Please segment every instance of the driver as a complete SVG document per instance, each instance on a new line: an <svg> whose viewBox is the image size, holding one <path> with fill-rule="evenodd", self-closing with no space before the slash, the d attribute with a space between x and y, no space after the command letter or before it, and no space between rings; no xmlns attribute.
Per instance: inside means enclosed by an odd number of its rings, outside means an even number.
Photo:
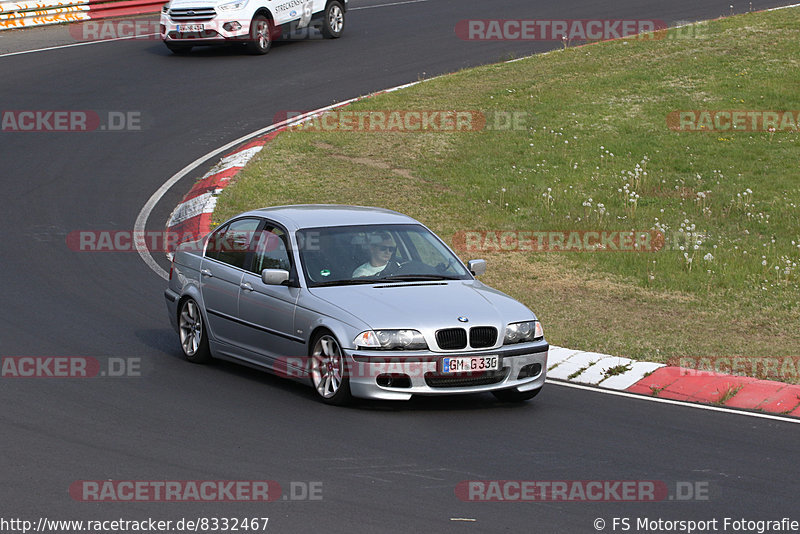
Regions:
<svg viewBox="0 0 800 534"><path fill-rule="evenodd" d="M395 242L391 235L387 232L378 232L369 235L369 244L370 260L356 268L351 277L364 277L376 275L385 269L388 263L393 256L397 247Z"/></svg>

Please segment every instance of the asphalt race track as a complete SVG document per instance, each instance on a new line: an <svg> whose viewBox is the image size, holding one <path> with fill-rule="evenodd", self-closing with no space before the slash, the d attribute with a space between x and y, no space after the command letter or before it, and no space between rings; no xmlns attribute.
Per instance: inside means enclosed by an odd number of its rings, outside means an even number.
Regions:
<svg viewBox="0 0 800 534"><path fill-rule="evenodd" d="M613 517L685 520L732 517L759 520L797 517L798 483L796 457L800 427L795 424L620 397L552 384L535 400L519 407L496 404L491 396L416 400L403 404L368 403L342 410L315 401L312 389L234 365L196 366L184 361L164 309L164 282L134 253L88 253L68 250L65 235L76 230L131 230L141 207L168 177L211 150L269 124L278 111L313 109L362 94L466 67L560 47L560 43L464 42L453 33L457 21L468 18L627 19L697 20L727 14L729 2L655 1L434 0L378 7L384 0L354 0L343 39L279 44L263 58L213 48L184 57L173 56L158 40L125 40L0 58L2 110L80 110L140 112L142 131L74 133L0 133L2 192L0 256L0 356L89 356L104 364L110 358L139 358L142 377L77 379L0 378L0 518L175 520L202 517L270 517L268 532L595 532L594 519L604 518L611 533ZM276 480L287 492L292 482L322 482L322 499L265 503L77 502L67 491L75 480ZM457 499L454 488L461 480L659 480L672 489L679 481L708 488L708 500L633 502L472 503ZM147 228L158 231L195 176L189 176L171 190L151 214ZM790 3L753 1L755 10ZM12 32L0 32L0 40L15 39Z"/></svg>

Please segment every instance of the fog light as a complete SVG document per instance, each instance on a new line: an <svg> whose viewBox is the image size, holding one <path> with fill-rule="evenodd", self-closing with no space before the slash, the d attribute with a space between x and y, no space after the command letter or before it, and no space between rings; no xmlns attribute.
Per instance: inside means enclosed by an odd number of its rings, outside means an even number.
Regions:
<svg viewBox="0 0 800 534"><path fill-rule="evenodd" d="M226 31L230 32L237 31L242 28L241 24L235 21L231 22L228 22L223 25L223 27Z"/></svg>
<svg viewBox="0 0 800 534"><path fill-rule="evenodd" d="M533 377L537 376L541 373L542 367L540 363L534 363L522 367L517 378L520 379Z"/></svg>
<svg viewBox="0 0 800 534"><path fill-rule="evenodd" d="M164 24L160 24L160 32L162 35L166 33L166 26Z"/></svg>
<svg viewBox="0 0 800 534"><path fill-rule="evenodd" d="M376 378L376 382L379 386L383 387L406 388L411 388L411 381L408 375L400 373L391 373L389 374L381 374Z"/></svg>

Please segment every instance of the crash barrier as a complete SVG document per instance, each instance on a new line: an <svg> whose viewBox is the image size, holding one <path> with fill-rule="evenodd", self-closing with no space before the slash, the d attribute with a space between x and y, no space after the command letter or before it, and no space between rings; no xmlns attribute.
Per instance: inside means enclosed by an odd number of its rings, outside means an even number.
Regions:
<svg viewBox="0 0 800 534"><path fill-rule="evenodd" d="M44 0L36 2L0 2L0 30L15 29L33 27L51 24L86 21L96 19L154 13L159 11L167 0L125 0L121 1L97 0Z"/></svg>

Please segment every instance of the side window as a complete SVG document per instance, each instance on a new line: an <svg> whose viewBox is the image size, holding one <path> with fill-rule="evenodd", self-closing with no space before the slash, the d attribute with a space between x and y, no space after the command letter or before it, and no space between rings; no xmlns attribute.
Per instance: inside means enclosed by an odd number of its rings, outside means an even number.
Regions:
<svg viewBox="0 0 800 534"><path fill-rule="evenodd" d="M259 219L242 219L233 222L213 234L209 240L206 250L206 257L211 258L235 267L244 268L247 255L251 249L250 244L260 223Z"/></svg>
<svg viewBox="0 0 800 534"><path fill-rule="evenodd" d="M291 271L291 265L286 245L287 235L279 228L272 228L268 227L261 232L255 248L255 256L252 271L258 275L265 269L280 269Z"/></svg>

